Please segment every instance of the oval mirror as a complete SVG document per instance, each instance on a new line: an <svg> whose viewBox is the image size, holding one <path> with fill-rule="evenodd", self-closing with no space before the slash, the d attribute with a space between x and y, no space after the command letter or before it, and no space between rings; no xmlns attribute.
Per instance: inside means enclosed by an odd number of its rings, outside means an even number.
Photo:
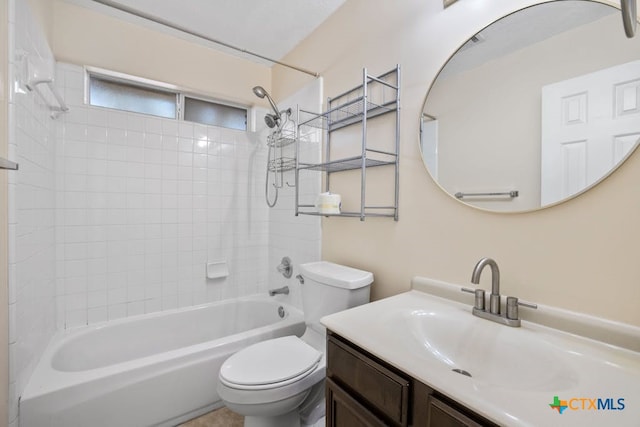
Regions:
<svg viewBox="0 0 640 427"><path fill-rule="evenodd" d="M504 17L485 28L468 40L448 61L437 76L427 95L420 124L420 147L426 167L435 180L447 193L472 206L493 211L509 212L528 211L559 203L587 190L606 177L630 155L640 141L640 37L625 38L619 9L598 2L583 0L562 0L532 6Z"/></svg>

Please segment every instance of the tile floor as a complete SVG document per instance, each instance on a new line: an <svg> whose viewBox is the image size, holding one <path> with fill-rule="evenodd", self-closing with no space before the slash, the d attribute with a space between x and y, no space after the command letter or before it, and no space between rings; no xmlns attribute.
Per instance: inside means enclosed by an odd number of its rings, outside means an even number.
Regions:
<svg viewBox="0 0 640 427"><path fill-rule="evenodd" d="M180 425L179 427L243 427L244 421L245 418L224 407L214 411ZM313 427L325 427L325 419L324 417L316 423Z"/></svg>
<svg viewBox="0 0 640 427"><path fill-rule="evenodd" d="M195 419L189 421L179 426L181 427L243 427L244 421L244 417L235 413L224 407L223 408L213 411Z"/></svg>

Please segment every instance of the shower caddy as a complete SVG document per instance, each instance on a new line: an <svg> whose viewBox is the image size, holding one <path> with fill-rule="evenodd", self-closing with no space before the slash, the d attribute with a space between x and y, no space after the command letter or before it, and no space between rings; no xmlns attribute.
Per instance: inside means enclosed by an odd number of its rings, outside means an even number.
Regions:
<svg viewBox="0 0 640 427"><path fill-rule="evenodd" d="M281 173L292 170L295 168L295 155L289 155L283 150L288 146L296 142L296 133L295 129L287 128L279 128L270 133L267 138L267 143L268 147L272 148L272 153L268 160L268 166L269 172Z"/></svg>
<svg viewBox="0 0 640 427"><path fill-rule="evenodd" d="M362 84L343 93L327 100L327 110L319 114L298 109L298 136L302 134L301 129L305 127L319 128L324 130L324 161L320 163L308 163L300 161L299 154L295 158L295 214L330 216L357 217L363 222L366 216L377 217L391 217L398 221L399 170L400 98L400 66L378 76L373 76L367 73L367 68L363 69ZM352 170L360 170L360 211L343 211L338 214L317 213L314 204L305 204L300 202L300 190L299 181L301 172L312 171L325 172L325 191L331 192L331 174ZM368 205L366 201L367 169L380 166L392 167L394 178L393 205ZM367 144L367 121L390 113L395 114L395 140L390 142L393 147L389 150L374 149ZM332 133L353 125L361 125L361 142L358 155L332 159ZM296 140L296 153L301 153L299 146L301 142L299 136Z"/></svg>

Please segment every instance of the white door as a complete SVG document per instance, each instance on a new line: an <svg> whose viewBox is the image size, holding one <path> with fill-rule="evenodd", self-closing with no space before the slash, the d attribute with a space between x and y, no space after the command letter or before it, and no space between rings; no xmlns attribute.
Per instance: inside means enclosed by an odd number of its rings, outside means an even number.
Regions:
<svg viewBox="0 0 640 427"><path fill-rule="evenodd" d="M608 174L611 169L627 155L640 139L640 60L624 64L542 87L541 200L542 206L562 200L593 184Z"/></svg>

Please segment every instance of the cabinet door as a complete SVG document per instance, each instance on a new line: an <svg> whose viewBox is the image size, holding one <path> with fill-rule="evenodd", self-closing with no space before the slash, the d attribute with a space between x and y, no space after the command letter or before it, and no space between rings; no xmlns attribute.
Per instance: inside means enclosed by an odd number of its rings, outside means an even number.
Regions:
<svg viewBox="0 0 640 427"><path fill-rule="evenodd" d="M326 425L329 427L372 427L385 426L385 424L374 415L366 408L342 389L330 379L326 379Z"/></svg>
<svg viewBox="0 0 640 427"><path fill-rule="evenodd" d="M429 396L428 401L428 427L482 427L482 425L457 410L451 406L441 401L433 396Z"/></svg>
<svg viewBox="0 0 640 427"><path fill-rule="evenodd" d="M392 371L388 368L367 356L355 348L331 336L327 342L327 377L331 379L345 389L355 393L360 401L382 417L386 417L390 425L404 426L408 425L409 412L410 380Z"/></svg>

